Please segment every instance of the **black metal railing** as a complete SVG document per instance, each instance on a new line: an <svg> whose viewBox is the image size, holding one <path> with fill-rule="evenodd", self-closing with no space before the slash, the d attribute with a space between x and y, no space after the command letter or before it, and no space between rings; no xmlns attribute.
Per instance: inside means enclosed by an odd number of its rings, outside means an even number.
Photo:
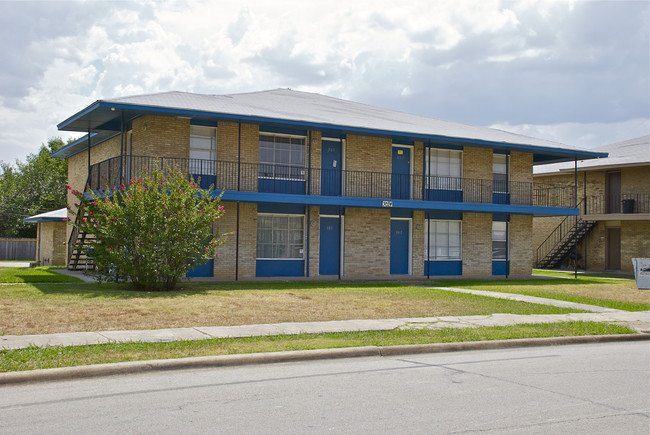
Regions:
<svg viewBox="0 0 650 435"><path fill-rule="evenodd" d="M94 190L127 183L130 178L152 171L157 165L164 170L175 167L199 180L202 187L212 186L216 190L259 192L388 199L402 199L490 204L505 204L571 208L575 206L574 188L570 186L554 184L510 181L506 182L482 179L397 174L367 171L309 168L297 166L196 159L142 156L124 156L111 158L91 166L89 180L90 188Z"/></svg>
<svg viewBox="0 0 650 435"><path fill-rule="evenodd" d="M579 216L574 216L570 215L565 217L560 223L538 247L535 252L535 259L534 264L539 266L549 253L563 241L564 241L571 232L578 224L581 220ZM582 207L584 200L578 204L578 208Z"/></svg>
<svg viewBox="0 0 650 435"><path fill-rule="evenodd" d="M626 193L624 194L616 194L588 196L584 213L589 215L596 214L616 214L621 213L625 214L646 213L650 213L650 195L647 193Z"/></svg>

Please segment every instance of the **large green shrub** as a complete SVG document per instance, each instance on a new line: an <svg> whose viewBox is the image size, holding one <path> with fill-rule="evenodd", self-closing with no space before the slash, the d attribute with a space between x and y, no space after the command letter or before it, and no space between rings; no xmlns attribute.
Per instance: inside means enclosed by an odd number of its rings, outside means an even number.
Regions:
<svg viewBox="0 0 650 435"><path fill-rule="evenodd" d="M131 179L128 186L107 186L99 191L72 192L78 200L79 219L74 224L79 230L95 236L96 240L88 254L95 259L98 279L105 281L131 281L137 288L145 290L172 290L180 279L195 265L203 264L215 255L216 247L223 243L222 237L213 233L214 222L225 213L219 196L214 196L212 189L202 189L177 168L162 170L158 167L146 175Z"/></svg>

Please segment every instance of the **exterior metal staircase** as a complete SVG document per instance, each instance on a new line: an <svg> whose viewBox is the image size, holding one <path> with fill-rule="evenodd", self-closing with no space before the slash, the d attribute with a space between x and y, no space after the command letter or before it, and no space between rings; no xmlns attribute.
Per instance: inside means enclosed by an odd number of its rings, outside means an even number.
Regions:
<svg viewBox="0 0 650 435"><path fill-rule="evenodd" d="M548 237L545 241L541 243L536 252L536 268L555 268L559 266L565 258L569 256L577 245L582 242L596 225L597 221L586 221L577 216L567 216L555 229Z"/></svg>
<svg viewBox="0 0 650 435"><path fill-rule="evenodd" d="M94 259L88 254L95 240L95 236L79 230L77 226L74 226L68 242L68 262L67 266L68 270L85 270L94 269L95 266ZM78 211L75 221L77 223L86 216L85 211ZM84 193L88 190L88 179Z"/></svg>

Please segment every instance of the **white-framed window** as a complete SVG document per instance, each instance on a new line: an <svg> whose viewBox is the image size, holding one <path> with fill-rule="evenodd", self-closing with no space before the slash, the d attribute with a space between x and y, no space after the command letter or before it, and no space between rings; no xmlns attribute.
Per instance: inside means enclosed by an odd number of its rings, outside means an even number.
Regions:
<svg viewBox="0 0 650 435"><path fill-rule="evenodd" d="M438 190L462 190L462 151L432 148L427 148L425 159L425 170L427 177L427 188Z"/></svg>
<svg viewBox="0 0 650 435"><path fill-rule="evenodd" d="M259 138L259 177L266 178L297 180L305 180L305 144L306 140L304 136L277 135L277 134L260 133Z"/></svg>
<svg viewBox="0 0 650 435"><path fill-rule="evenodd" d="M505 154L493 154L493 192L500 193L508 193L508 170L509 156Z"/></svg>
<svg viewBox="0 0 650 435"><path fill-rule="evenodd" d="M425 243L424 241L425 249L424 256L425 260L461 260L462 232L462 221L438 220L425 220L424 231Z"/></svg>
<svg viewBox="0 0 650 435"><path fill-rule="evenodd" d="M217 153L216 149L217 145L216 140L216 127L190 126L190 173L195 174L215 175L216 171L216 159Z"/></svg>
<svg viewBox="0 0 650 435"><path fill-rule="evenodd" d="M304 259L304 215L280 214L258 214L257 227L257 259Z"/></svg>
<svg viewBox="0 0 650 435"><path fill-rule="evenodd" d="M507 222L493 221L492 224L492 260L507 260Z"/></svg>

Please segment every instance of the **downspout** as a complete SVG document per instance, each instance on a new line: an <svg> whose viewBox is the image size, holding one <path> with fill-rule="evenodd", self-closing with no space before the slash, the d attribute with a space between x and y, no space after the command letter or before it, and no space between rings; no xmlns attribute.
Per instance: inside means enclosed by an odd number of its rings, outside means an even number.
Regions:
<svg viewBox="0 0 650 435"><path fill-rule="evenodd" d="M306 205L307 211L307 216L306 247L306 277L310 277L310 221L310 211L311 207L308 205ZM311 179L312 173L311 169L312 163L312 158L311 154L312 148L311 140L313 131L309 130L308 135L308 165L307 190L307 195L311 195Z"/></svg>
<svg viewBox="0 0 650 435"><path fill-rule="evenodd" d="M586 215L587 213L587 173L585 170L583 173L583 210L584 210L583 214ZM587 272L587 264L588 242L588 237L585 237L584 242L584 271Z"/></svg>
<svg viewBox="0 0 650 435"><path fill-rule="evenodd" d="M578 191L577 180L578 182L577 173L577 156L574 156L574 198L575 208L578 208ZM577 240L574 247L574 278L577 279L577 277L578 245ZM576 230L577 227L579 216L576 216L575 220L576 224Z"/></svg>
<svg viewBox="0 0 650 435"><path fill-rule="evenodd" d="M341 280L341 239L343 235L341 233L341 208L342 207L338 206L338 225L339 229L338 246L338 267L337 265L338 273L338 279Z"/></svg>
<svg viewBox="0 0 650 435"><path fill-rule="evenodd" d="M236 245L235 278L237 282L239 275L239 241L240 219L240 202L241 201L237 200L236 207ZM237 191L240 191L241 155L241 121L238 124L238 166Z"/></svg>
<svg viewBox="0 0 650 435"><path fill-rule="evenodd" d="M90 173L90 166L91 158L90 154L91 146L91 131L89 127L88 130L88 138L87 143L88 147L87 154L87 163L88 167L87 174L87 178L89 181ZM85 185L84 188L85 190Z"/></svg>
<svg viewBox="0 0 650 435"><path fill-rule="evenodd" d="M124 139L125 137L124 132L125 128L124 117L124 112L121 112L121 127L120 125L121 137L120 139L121 141L120 166L119 185L121 186L123 183L123 169L124 153L125 143Z"/></svg>
<svg viewBox="0 0 650 435"><path fill-rule="evenodd" d="M427 279L430 279L430 241L431 237L430 230L430 215L428 220L427 218ZM425 220L427 217L427 213L425 210Z"/></svg>

